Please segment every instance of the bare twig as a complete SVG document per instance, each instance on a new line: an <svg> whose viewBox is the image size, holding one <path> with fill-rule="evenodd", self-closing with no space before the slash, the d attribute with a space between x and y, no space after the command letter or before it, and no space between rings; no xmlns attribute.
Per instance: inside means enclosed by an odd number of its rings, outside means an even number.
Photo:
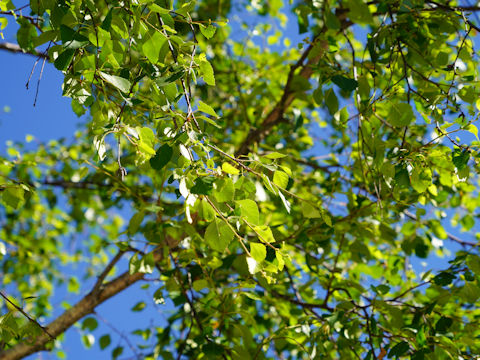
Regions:
<svg viewBox="0 0 480 360"><path fill-rule="evenodd" d="M115 256L108 264L102 272L98 277L97 281L94 286L92 290L93 295L94 294L98 294L104 281L108 274L115 265L121 258L125 252L125 251L120 250Z"/></svg>
<svg viewBox="0 0 480 360"><path fill-rule="evenodd" d="M18 311L31 322L40 328L51 340L55 340L55 338L46 328L41 325L34 319L24 311L21 307L17 305L13 302L1 291L0 290L0 295L1 297Z"/></svg>
<svg viewBox="0 0 480 360"><path fill-rule="evenodd" d="M447 236L450 240L455 242L463 246L478 246L478 243L463 240L452 234L447 232ZM413 220L418 221L418 218L413 214L408 211L404 211L404 214L408 217Z"/></svg>
<svg viewBox="0 0 480 360"><path fill-rule="evenodd" d="M18 44L16 44L8 42L1 42L0 45L0 50L5 50L14 53L22 53L33 56L43 58L49 60L49 57L47 52L43 52L37 51L35 50L31 52L27 52L23 50L22 49Z"/></svg>

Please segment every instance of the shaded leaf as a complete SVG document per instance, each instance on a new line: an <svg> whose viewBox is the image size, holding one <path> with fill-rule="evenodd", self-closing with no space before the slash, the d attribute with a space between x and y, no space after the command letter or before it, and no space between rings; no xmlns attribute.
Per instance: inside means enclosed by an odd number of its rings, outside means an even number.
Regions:
<svg viewBox="0 0 480 360"><path fill-rule="evenodd" d="M156 170L160 170L167 165L167 163L171 160L173 153L173 148L171 147L167 144L163 144L156 152L154 156L149 160L151 167Z"/></svg>

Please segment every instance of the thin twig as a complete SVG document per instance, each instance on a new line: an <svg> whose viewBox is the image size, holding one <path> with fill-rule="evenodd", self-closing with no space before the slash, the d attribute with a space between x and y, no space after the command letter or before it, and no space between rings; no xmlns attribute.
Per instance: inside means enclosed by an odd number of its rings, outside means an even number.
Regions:
<svg viewBox="0 0 480 360"><path fill-rule="evenodd" d="M115 265L121 258L125 252L126 251L120 250L115 256L108 264L99 276L91 292L94 294L98 294L99 290L100 290L103 283L108 274Z"/></svg>
<svg viewBox="0 0 480 360"><path fill-rule="evenodd" d="M51 340L55 340L55 338L45 327L41 325L34 319L24 311L21 307L17 305L13 302L1 291L0 292L0 296L18 311L32 323L38 326L44 332L49 336Z"/></svg>

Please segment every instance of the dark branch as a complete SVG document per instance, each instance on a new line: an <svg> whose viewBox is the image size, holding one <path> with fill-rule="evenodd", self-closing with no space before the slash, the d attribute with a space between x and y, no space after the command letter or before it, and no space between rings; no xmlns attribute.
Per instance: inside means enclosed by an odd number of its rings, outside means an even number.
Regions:
<svg viewBox="0 0 480 360"><path fill-rule="evenodd" d="M295 64L291 66L284 89L283 95L273 109L268 115L263 122L257 129L251 130L244 141L240 146L236 153L236 157L248 154L250 146L262 140L271 128L283 121L284 121L284 113L294 100L296 96L294 91L291 88L291 84L297 69L302 68L298 75L308 80L314 72L312 66L318 63L320 56L310 59L304 66L304 63L314 46L317 36L304 52L300 58Z"/></svg>

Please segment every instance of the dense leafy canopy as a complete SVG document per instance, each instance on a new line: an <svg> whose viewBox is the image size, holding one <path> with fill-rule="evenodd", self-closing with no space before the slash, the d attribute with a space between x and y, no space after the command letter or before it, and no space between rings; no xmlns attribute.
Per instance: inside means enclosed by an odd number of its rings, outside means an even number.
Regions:
<svg viewBox="0 0 480 360"><path fill-rule="evenodd" d="M164 299L172 300L167 324L140 324L130 340L139 359L250 359L468 359L480 354L478 300L480 296L480 259L477 247L479 144L476 121L480 112L476 14L480 8L460 1L399 0L237 1L220 0L178 1L161 0L95 1L32 0L29 5L0 0L0 28L18 22L17 44L2 43L0 49L28 53L52 64L64 74L63 95L70 97L73 111L84 120L82 130L69 140L53 141L33 147L12 143L0 161L0 245L4 307L0 319L1 359L18 359L35 352L53 349L61 357L63 332L79 321L87 348L96 341L114 359L129 351L127 343L115 347L109 334L98 333L95 307L140 280L152 294L155 306L140 301L131 311L145 311L152 306L165 310ZM67 305L63 316L51 318L53 289L66 283L70 292L83 292L81 301ZM65 274L64 268L79 263L86 265L79 279ZM230 21L239 12L256 20L241 26ZM93 279L91 289L81 285Z"/></svg>

